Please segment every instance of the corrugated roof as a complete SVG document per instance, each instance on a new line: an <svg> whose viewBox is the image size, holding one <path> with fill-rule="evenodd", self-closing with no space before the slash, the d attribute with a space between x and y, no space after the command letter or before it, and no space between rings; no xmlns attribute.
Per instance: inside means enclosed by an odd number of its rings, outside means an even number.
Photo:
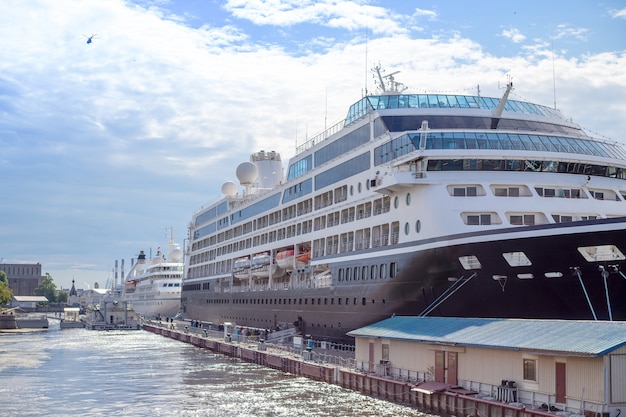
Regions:
<svg viewBox="0 0 626 417"><path fill-rule="evenodd" d="M20 302L49 302L49 300L44 296L14 296L15 301Z"/></svg>
<svg viewBox="0 0 626 417"><path fill-rule="evenodd" d="M474 318L396 316L377 323L348 332L349 337L371 337L413 341L427 343L521 350L580 356L601 356L626 344L626 322L520 319Z"/></svg>

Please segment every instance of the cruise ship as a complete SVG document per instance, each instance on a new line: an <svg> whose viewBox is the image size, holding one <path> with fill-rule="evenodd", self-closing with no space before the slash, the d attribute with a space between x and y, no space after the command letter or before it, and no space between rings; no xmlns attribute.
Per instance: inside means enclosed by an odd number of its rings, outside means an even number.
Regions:
<svg viewBox="0 0 626 417"><path fill-rule="evenodd" d="M159 319L171 318L180 313L181 303L181 285L184 271L183 264L183 253L178 244L170 240L168 252L169 260L167 260L160 248L152 259L146 259L145 251L140 252L125 279L121 294L121 300L130 303L136 312L145 319Z"/></svg>
<svg viewBox="0 0 626 417"><path fill-rule="evenodd" d="M279 153L261 150L235 169L240 185L229 181L222 186L223 198L194 212L190 225L181 303L186 318L216 324L230 322L239 325L272 330L293 328L318 340L347 341L346 332L394 315L613 320L626 320L626 150L619 143L590 135L554 108L509 98L513 85L509 82L500 97L442 94L411 94L393 77L376 68L380 89L351 105L345 119L299 146L284 171Z"/></svg>

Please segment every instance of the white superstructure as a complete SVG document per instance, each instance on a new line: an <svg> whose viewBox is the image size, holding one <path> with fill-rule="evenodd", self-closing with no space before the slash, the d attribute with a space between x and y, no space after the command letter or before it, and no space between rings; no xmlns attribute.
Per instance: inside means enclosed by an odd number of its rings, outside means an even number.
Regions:
<svg viewBox="0 0 626 417"><path fill-rule="evenodd" d="M231 181L222 187L224 198L195 212L190 225L190 241L183 288L183 312L187 318L215 323L232 322L261 329L292 327L318 338L342 339L348 331L396 314L489 317L509 317L626 320L626 256L626 152L620 144L590 136L556 109L509 98L512 83L501 98L465 95L405 93L400 84L381 74L380 81L390 81L380 94L365 96L351 106L345 120L301 145L289 162L285 178L279 175L280 155L270 152L258 152L236 170L241 189Z"/></svg>
<svg viewBox="0 0 626 417"><path fill-rule="evenodd" d="M181 292L181 286L183 271L183 255L182 251L177 243L170 241L168 252L169 259L167 261L163 253L159 248L155 257L147 260L145 253L141 250L135 263L124 280L124 287L122 291L122 300L131 303L136 312L143 317L149 319L173 317L180 312Z"/></svg>

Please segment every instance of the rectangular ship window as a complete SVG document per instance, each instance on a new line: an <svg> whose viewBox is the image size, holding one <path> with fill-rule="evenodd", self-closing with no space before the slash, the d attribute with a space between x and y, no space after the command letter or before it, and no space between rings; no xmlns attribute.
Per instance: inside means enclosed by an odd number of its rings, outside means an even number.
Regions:
<svg viewBox="0 0 626 417"><path fill-rule="evenodd" d="M482 268L482 265L476 256L472 255L467 255L469 256L462 256L458 258L459 261L465 270L469 270L480 269Z"/></svg>
<svg viewBox="0 0 626 417"><path fill-rule="evenodd" d="M622 260L626 259L623 253L614 245L599 245L597 246L579 247L577 248L579 252L588 262L594 262L609 261Z"/></svg>

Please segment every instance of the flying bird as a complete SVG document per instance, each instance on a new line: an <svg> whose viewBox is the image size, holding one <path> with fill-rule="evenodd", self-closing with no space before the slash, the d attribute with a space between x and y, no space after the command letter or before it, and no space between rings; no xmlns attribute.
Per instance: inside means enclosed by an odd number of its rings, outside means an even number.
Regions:
<svg viewBox="0 0 626 417"><path fill-rule="evenodd" d="M89 44L91 44L93 39L97 38L96 37L96 34L92 34L91 36L82 35L87 39L86 43Z"/></svg>

